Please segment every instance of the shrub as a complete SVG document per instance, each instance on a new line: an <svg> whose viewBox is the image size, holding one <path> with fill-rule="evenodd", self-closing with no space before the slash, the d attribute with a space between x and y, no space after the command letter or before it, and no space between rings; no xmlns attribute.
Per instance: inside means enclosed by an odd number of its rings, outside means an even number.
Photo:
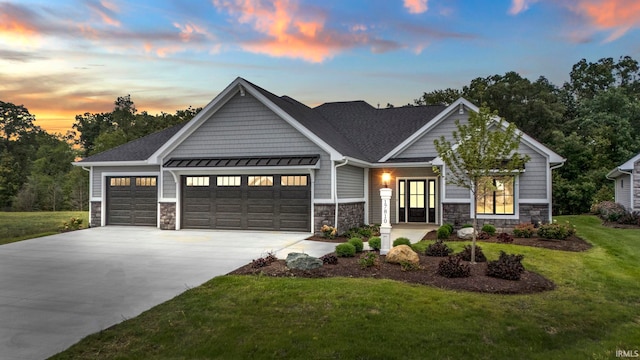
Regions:
<svg viewBox="0 0 640 360"><path fill-rule="evenodd" d="M440 240L438 240L434 243L429 245L425 251L425 255L435 257L442 257L447 256L454 251L450 248L450 247Z"/></svg>
<svg viewBox="0 0 640 360"><path fill-rule="evenodd" d="M452 233L447 226L442 226L438 228L437 233L437 238L440 239L448 239Z"/></svg>
<svg viewBox="0 0 640 360"><path fill-rule="evenodd" d="M350 243L342 243L338 245L337 245L335 249L336 255L339 257L354 257L356 252L356 249L354 245Z"/></svg>
<svg viewBox="0 0 640 360"><path fill-rule="evenodd" d="M341 235L348 239L356 238L360 238L364 237L360 234L360 228L352 228L348 230L343 234Z"/></svg>
<svg viewBox="0 0 640 360"><path fill-rule="evenodd" d="M539 227L537 231L539 237L547 239L554 239L563 240L570 236L575 234L575 228L568 223L562 224L554 223L549 224L544 224Z"/></svg>
<svg viewBox="0 0 640 360"><path fill-rule="evenodd" d="M465 264L461 264L461 258L455 256L451 256L446 259L441 261L438 266L437 274L449 278L455 278L466 277L470 276L470 266Z"/></svg>
<svg viewBox="0 0 640 360"><path fill-rule="evenodd" d="M63 223L59 230L62 232L72 231L80 229L83 221L81 218L76 218L72 217L69 221Z"/></svg>
<svg viewBox="0 0 640 360"><path fill-rule="evenodd" d="M494 236L496 233L496 229L494 225L488 224L484 224L481 230L481 231L485 232L491 236Z"/></svg>
<svg viewBox="0 0 640 360"><path fill-rule="evenodd" d="M625 214L620 217L617 221L617 223L621 224L630 225L640 225L640 212L636 211L632 212L625 212Z"/></svg>
<svg viewBox="0 0 640 360"><path fill-rule="evenodd" d="M331 254L326 254L319 258L323 261L323 265L324 264L336 265L338 263L338 259L335 255Z"/></svg>
<svg viewBox="0 0 640 360"><path fill-rule="evenodd" d="M359 263L362 269L365 269L374 266L379 266L379 257L376 253L372 252L367 252L369 253L362 254L359 260Z"/></svg>
<svg viewBox="0 0 640 360"><path fill-rule="evenodd" d="M510 280L519 280L522 274L525 270L521 262L524 256L523 255L507 254L501 250L499 259L494 261L490 261L487 266L487 275L493 277Z"/></svg>
<svg viewBox="0 0 640 360"><path fill-rule="evenodd" d="M513 231L514 236L520 238L530 238L534 235L535 231L535 228L533 224L529 223L522 223L517 225L516 225Z"/></svg>
<svg viewBox="0 0 640 360"><path fill-rule="evenodd" d="M616 222L623 216L627 213L626 209L622 204L616 203L612 201L604 201L592 206L591 211L601 218L602 220L612 222Z"/></svg>
<svg viewBox="0 0 640 360"><path fill-rule="evenodd" d="M368 240L368 243L371 249L376 250L380 250L381 248L381 238L376 236L377 237L373 237Z"/></svg>
<svg viewBox="0 0 640 360"><path fill-rule="evenodd" d="M480 231L477 235L477 239L481 240L485 240L490 238L491 236L490 234L484 231Z"/></svg>
<svg viewBox="0 0 640 360"><path fill-rule="evenodd" d="M329 225L323 225L321 228L321 232L323 233L323 237L329 239L334 239L337 235L337 228L334 227Z"/></svg>
<svg viewBox="0 0 640 360"><path fill-rule="evenodd" d="M364 228L370 230L371 232L371 236L380 236L380 224L371 224L367 225L364 225Z"/></svg>
<svg viewBox="0 0 640 360"><path fill-rule="evenodd" d="M363 251L363 247L364 247L362 238L354 237L349 240L348 243L352 244L355 248L356 252L359 253Z"/></svg>
<svg viewBox="0 0 640 360"><path fill-rule="evenodd" d="M441 226L442 227L444 227L448 229L450 234L452 234L454 232L454 228L451 224L447 223L446 223Z"/></svg>
<svg viewBox="0 0 640 360"><path fill-rule="evenodd" d="M367 227L361 227L363 228L358 228L358 232L361 237L368 238L372 237L373 231L371 228Z"/></svg>
<svg viewBox="0 0 640 360"><path fill-rule="evenodd" d="M471 261L471 245L466 245L462 251L459 253L455 255L463 260L467 261ZM481 247L476 245L475 250L475 261L478 262L485 262L487 261L486 257L483 252Z"/></svg>
<svg viewBox="0 0 640 360"><path fill-rule="evenodd" d="M277 257L271 252L270 252L264 257L252 260L251 265L252 268L259 268L267 266L277 260Z"/></svg>
<svg viewBox="0 0 640 360"><path fill-rule="evenodd" d="M412 262L406 261L400 261L401 271L414 271L419 269L420 268L419 265Z"/></svg>
<svg viewBox="0 0 640 360"><path fill-rule="evenodd" d="M497 237L497 241L501 243L512 243L514 239L513 238L510 234L503 232L504 233L500 233Z"/></svg>
<svg viewBox="0 0 640 360"><path fill-rule="evenodd" d="M393 247L401 245L406 245L410 246L411 244L410 240L408 238L404 237L399 237L393 241Z"/></svg>

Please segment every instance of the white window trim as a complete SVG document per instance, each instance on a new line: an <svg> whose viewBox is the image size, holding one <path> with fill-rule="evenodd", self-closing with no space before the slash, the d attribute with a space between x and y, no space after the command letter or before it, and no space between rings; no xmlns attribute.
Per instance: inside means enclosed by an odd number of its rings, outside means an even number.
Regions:
<svg viewBox="0 0 640 360"><path fill-rule="evenodd" d="M520 219L519 208L519 184L520 182L519 175L514 175L514 214L478 214L477 217L479 219ZM470 217L473 218L475 217L476 205L475 198L470 190Z"/></svg>

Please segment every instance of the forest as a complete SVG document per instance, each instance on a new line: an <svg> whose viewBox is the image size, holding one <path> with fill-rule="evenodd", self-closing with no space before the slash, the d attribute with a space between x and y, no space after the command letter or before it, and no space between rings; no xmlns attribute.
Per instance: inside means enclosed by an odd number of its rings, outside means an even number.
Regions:
<svg viewBox="0 0 640 360"><path fill-rule="evenodd" d="M513 71L474 79L460 89L450 88L426 92L405 106L415 106L441 104L448 105L460 97L497 111L499 115L567 159L564 166L553 172L553 202L555 215L587 213L595 202L614 199L613 182L605 177L608 171L640 152L640 68L638 61L627 55L616 59L606 57L592 63L582 59L571 67L567 82L557 86L542 76L533 81ZM191 107L171 113L151 115L144 111L139 113L129 95L115 99L113 111L104 113L87 113L76 115L72 129L65 134L49 134L35 124L35 117L24 106L0 101L0 209L5 211L86 210L88 205L88 173L81 168L70 165L73 160L109 149L129 141L191 119L200 109Z"/></svg>

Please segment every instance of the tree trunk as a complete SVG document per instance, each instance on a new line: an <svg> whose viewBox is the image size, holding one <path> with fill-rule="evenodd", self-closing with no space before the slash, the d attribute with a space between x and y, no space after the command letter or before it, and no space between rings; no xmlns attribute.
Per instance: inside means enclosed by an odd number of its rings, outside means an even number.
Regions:
<svg viewBox="0 0 640 360"><path fill-rule="evenodd" d="M471 254L470 264L476 265L475 254L476 247L477 221L477 211L474 210L473 229L472 237ZM474 200L471 206L475 206L477 202L477 183L475 183L474 186L474 191L472 191L473 196Z"/></svg>

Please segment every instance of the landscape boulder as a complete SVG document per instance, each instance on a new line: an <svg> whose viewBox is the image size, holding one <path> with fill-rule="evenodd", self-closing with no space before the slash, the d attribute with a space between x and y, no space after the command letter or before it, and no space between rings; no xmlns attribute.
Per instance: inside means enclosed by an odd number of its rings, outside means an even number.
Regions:
<svg viewBox="0 0 640 360"><path fill-rule="evenodd" d="M457 237L460 239L466 240L470 240L473 238L474 228L470 227L465 227L467 228L462 228L457 231Z"/></svg>
<svg viewBox="0 0 640 360"><path fill-rule="evenodd" d="M393 263L400 264L404 262L411 263L417 265L419 264L419 258L417 253L412 250L410 246L406 245L399 245L390 249L390 250L386 256L386 261L389 263Z"/></svg>
<svg viewBox="0 0 640 360"><path fill-rule="evenodd" d="M323 261L317 258L308 255L303 253L291 253L287 255L286 262L286 266L290 269L311 270L323 266Z"/></svg>

